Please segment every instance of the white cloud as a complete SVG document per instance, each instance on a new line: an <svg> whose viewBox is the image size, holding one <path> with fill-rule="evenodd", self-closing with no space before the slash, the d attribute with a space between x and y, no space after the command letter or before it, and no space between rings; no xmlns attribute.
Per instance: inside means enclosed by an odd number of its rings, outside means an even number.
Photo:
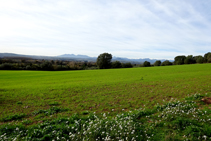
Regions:
<svg viewBox="0 0 211 141"><path fill-rule="evenodd" d="M110 0L106 1L98 0L75 0L71 1L65 0L58 1L52 0L38 1L16 0L10 0L6 1L0 0L0 52L10 52L27 54L46 55L58 55L66 53L83 54L91 56L96 56L103 52L109 52L116 56L132 58L161 58L172 59L178 54L192 54L194 55L203 54L209 51L211 43L210 39L211 33L211 28L210 24L211 18L211 14L204 13L211 13L211 7L209 3L187 0L189 1L179 1L175 0L171 1L157 0L142 1L134 0Z"/></svg>

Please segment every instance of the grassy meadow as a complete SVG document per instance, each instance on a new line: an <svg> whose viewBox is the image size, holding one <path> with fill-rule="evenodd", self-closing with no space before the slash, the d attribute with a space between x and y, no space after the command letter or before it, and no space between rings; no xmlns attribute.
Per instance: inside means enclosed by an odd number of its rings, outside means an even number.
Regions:
<svg viewBox="0 0 211 141"><path fill-rule="evenodd" d="M121 112L123 108L124 110L132 110L145 107L151 107L158 103L161 104L168 101L172 98L180 100L185 97L197 93L206 93L211 92L211 64L200 64L196 65L184 65L161 67L138 68L124 69L91 70L75 71L0 71L0 114L1 112L0 118L10 115L23 113L28 114L41 109L49 109L53 104L63 108L68 108L69 110L60 114L67 116L77 113L80 114L89 111L100 113L105 112L112 112L114 115ZM39 120L39 117L28 117L34 121Z"/></svg>
<svg viewBox="0 0 211 141"><path fill-rule="evenodd" d="M177 101L184 101L184 98L190 97L196 94L211 95L211 64L195 64L193 65L185 65L158 67L119 69L93 70L73 71L0 71L0 126L4 127L9 124L20 124L26 126L36 126L39 124L45 124L42 122L48 122L65 117L80 116L88 118L90 123L90 116L94 117L92 123L99 121L97 116L104 117L104 121L112 125L114 121L107 121L103 113L109 113L108 118L117 117L118 114L125 113L129 113L122 117L119 117L121 121L128 119L132 120L130 112L135 113L137 119L143 120L140 117L140 110L136 111L135 109L151 109L152 111L141 112L147 118L159 112L165 112L170 109L161 108L162 110L158 111L152 110L156 107L160 107L157 105L164 105L170 102ZM147 140L154 135L155 128L152 130L150 125L149 129L151 136L147 136L145 133L137 135L137 139L142 139ZM194 104L200 109L210 109L210 105L202 104L200 100L201 96L196 96L198 104ZM194 105L190 106L190 103L186 105L189 109L185 108L186 112L191 113ZM157 139L165 140L166 138L164 131ZM94 140L98 138L96 134L92 139L87 136L86 140ZM107 136L106 135L98 139L101 140L105 140ZM168 132L168 136L167 140L171 138L171 133ZM65 123L71 122L70 119L65 119ZM75 135L71 136L72 140L76 140ZM151 124L152 121L146 120L143 121ZM133 136L124 136L131 140ZM172 130L172 134L175 135L178 133ZM165 120L170 121L168 115ZM131 129L128 129L131 133L133 125L131 125ZM99 136L102 136L102 132L98 132ZM202 139L205 135L198 135ZM72 122L75 122L76 117L74 117ZM87 128L92 125L87 123ZM3 133L3 127L0 131L0 133ZM116 139L120 140L120 135ZM82 140L82 138L77 138L78 140ZM181 106L180 110L185 107ZM175 106L171 106L174 110ZM129 125L135 123L127 123ZM162 123L162 127L166 124ZM134 126L134 134L136 130ZM155 125L154 120L152 125ZM51 123L46 123L46 126ZM93 126L92 129L97 128ZM184 105L184 103L178 105ZM122 130L118 128L117 130Z"/></svg>

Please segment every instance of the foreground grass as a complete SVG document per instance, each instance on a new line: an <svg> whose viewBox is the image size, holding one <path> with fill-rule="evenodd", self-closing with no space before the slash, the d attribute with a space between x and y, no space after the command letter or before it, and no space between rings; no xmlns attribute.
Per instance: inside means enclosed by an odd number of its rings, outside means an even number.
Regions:
<svg viewBox="0 0 211 141"><path fill-rule="evenodd" d="M96 114L107 112L114 116L122 112L122 108L126 111L142 108L151 108L158 103L162 104L173 98L180 100L189 95L192 95L196 93L204 93L211 92L211 87L209 82L211 82L211 64L198 64L196 65L184 65L163 67L141 68L121 69L74 71L62 71L58 72L38 71L0 71L0 124L5 124L12 121L11 119L27 120L29 124L35 124L44 120L53 119L59 117L68 117L76 113L79 115L84 115L91 112L96 112ZM41 112L38 114L31 114L37 111L47 111L54 106L57 106L60 110L51 114L46 114L46 112Z"/></svg>
<svg viewBox="0 0 211 141"><path fill-rule="evenodd" d="M27 127L21 124L6 124L0 127L0 140L31 140L29 141L38 140L67 140L76 141L87 140L91 141L100 140L110 141L111 140L118 141L129 140L133 141L146 140L158 141L165 140L211 140L211 109L209 108L201 110L199 106L203 107L203 103L201 103L201 99L205 96L211 96L211 94L205 95L196 94L185 99L186 100L178 101L174 100L163 105L157 105L151 109L139 109L134 111L124 112L114 117L109 116L109 113L105 113L101 115L95 115L95 113L90 113L88 116L82 117L76 114L67 118L58 118L51 121L46 121L42 123L35 125Z"/></svg>

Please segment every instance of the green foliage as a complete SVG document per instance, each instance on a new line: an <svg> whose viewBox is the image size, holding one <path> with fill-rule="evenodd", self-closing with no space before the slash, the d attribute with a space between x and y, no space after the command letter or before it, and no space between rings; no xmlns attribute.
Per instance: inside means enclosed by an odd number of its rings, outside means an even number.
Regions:
<svg viewBox="0 0 211 141"><path fill-rule="evenodd" d="M50 121L45 121L36 125L28 126L8 124L0 126L0 140L68 140L72 141L79 140L151 140L155 141L166 140L211 140L211 110L202 110L197 107L197 102L190 100L192 98L186 98L186 100L180 101L175 101L167 103L163 105L157 105L157 108L150 109L140 109L132 111L124 112L113 117L110 116L110 113L103 113L100 115L96 115L95 113L91 113L87 116L80 117L80 116L76 114L66 118L60 117ZM25 120L21 123L27 123L26 125L31 123ZM199 94L194 94L196 95L190 97L198 97ZM87 114L89 112L84 112Z"/></svg>
<svg viewBox="0 0 211 141"><path fill-rule="evenodd" d="M159 60L157 60L154 64L154 66L160 66L161 65L161 61Z"/></svg>
<svg viewBox="0 0 211 141"><path fill-rule="evenodd" d="M146 61L143 63L143 67L150 67L151 66L150 62Z"/></svg>
<svg viewBox="0 0 211 141"><path fill-rule="evenodd" d="M184 63L185 64L191 64L195 63L195 61L193 57L193 55L189 55L185 58Z"/></svg>
<svg viewBox="0 0 211 141"><path fill-rule="evenodd" d="M13 65L10 63L3 63L5 64L1 64L0 67L1 70L9 70L13 69Z"/></svg>
<svg viewBox="0 0 211 141"><path fill-rule="evenodd" d="M204 59L203 57L199 55L200 56L194 56L194 59L196 63L203 63Z"/></svg>
<svg viewBox="0 0 211 141"><path fill-rule="evenodd" d="M59 102L55 101L48 104L51 106L56 106L60 105Z"/></svg>
<svg viewBox="0 0 211 141"><path fill-rule="evenodd" d="M204 54L204 62L207 63L211 63L211 52L207 52L209 53Z"/></svg>
<svg viewBox="0 0 211 141"><path fill-rule="evenodd" d="M45 70L52 71L71 70L91 70L101 68L131 68L137 64L125 63L120 63L119 61L111 62L112 58L112 55L107 53L103 53L98 56L97 62L78 61L58 60L33 60L24 58L22 59L4 59L0 59L0 70ZM183 55L175 57L174 65L190 64L201 63L211 63L211 52L209 52L203 55L205 56L203 57L199 55L199 56L188 55L187 57ZM159 59L152 65L157 66L158 66L162 65ZM144 63L146 64L141 64L140 67L152 66L147 62ZM163 66L166 66L166 64L163 64ZM171 65L172 64L167 64L167 65Z"/></svg>
<svg viewBox="0 0 211 141"><path fill-rule="evenodd" d="M53 68L52 63L48 61L44 61L41 65L41 68L44 70L53 70Z"/></svg>
<svg viewBox="0 0 211 141"><path fill-rule="evenodd" d="M166 61L162 62L161 66L166 66L173 65L173 63L168 60L164 60Z"/></svg>
<svg viewBox="0 0 211 141"><path fill-rule="evenodd" d="M86 69L90 67L96 67L96 63L92 62L84 63L84 62L66 61L62 61L56 60L58 61L50 60L52 61L46 60L33 60L25 59L27 60L15 59L2 59L2 61L0 64L0 70L45 70L52 71L69 70L79 70Z"/></svg>
<svg viewBox="0 0 211 141"><path fill-rule="evenodd" d="M28 125L32 124L32 121L27 119L25 120L24 120L21 122L25 125Z"/></svg>
<svg viewBox="0 0 211 141"><path fill-rule="evenodd" d="M113 62L112 62L111 66L112 64L112 68L122 68L122 66L121 62L117 61Z"/></svg>
<svg viewBox="0 0 211 141"><path fill-rule="evenodd" d="M27 116L25 115L27 114L13 114L15 115L10 115L5 117L1 119L0 120L1 121L5 122L15 120L19 120Z"/></svg>
<svg viewBox="0 0 211 141"><path fill-rule="evenodd" d="M186 56L182 55L183 56L176 56L174 59L174 61L176 65L180 65L184 64L184 60L186 59Z"/></svg>
<svg viewBox="0 0 211 141"><path fill-rule="evenodd" d="M102 53L104 54L100 54L98 57L96 62L98 67L101 69L107 69L111 67L111 65L112 55L108 53Z"/></svg>
<svg viewBox="0 0 211 141"><path fill-rule="evenodd" d="M208 54L207 58L207 62L210 63L211 63L211 53L209 54Z"/></svg>
<svg viewBox="0 0 211 141"><path fill-rule="evenodd" d="M32 113L35 115L41 114L48 115L52 115L57 113L62 112L68 111L68 109L58 108L60 107L52 106L54 107L50 107L50 109L46 110L39 110Z"/></svg>
<svg viewBox="0 0 211 141"><path fill-rule="evenodd" d="M27 65L26 68L26 70L31 70L33 68L29 65Z"/></svg>
<svg viewBox="0 0 211 141"><path fill-rule="evenodd" d="M88 115L89 113L89 111L82 111L82 113L80 114L84 115Z"/></svg>
<svg viewBox="0 0 211 141"><path fill-rule="evenodd" d="M17 104L19 105L23 104L22 101L18 101Z"/></svg>
<svg viewBox="0 0 211 141"><path fill-rule="evenodd" d="M132 68L134 66L129 62L125 63L122 63L122 68Z"/></svg>
<svg viewBox="0 0 211 141"><path fill-rule="evenodd" d="M58 106L65 108L69 108L69 110L64 112L60 112L52 117L59 115L64 115L69 116L76 112L80 113L87 110L101 112L114 110L112 114L120 113L122 108L129 110L140 108L140 106L153 107L157 103L161 103L165 100L169 100L171 97L180 99L190 94L198 92L202 93L206 93L210 91L210 87L209 83L211 80L210 76L211 64L197 64L193 65L177 65L169 67L147 67L143 68L121 69L94 70L72 71L55 71L51 72L45 71L0 71L0 114L0 118L15 114L25 113L32 118L33 124L39 118L29 115L29 111L38 111L39 109L46 110L50 108L49 104L61 104ZM44 113L37 116L44 116L48 119L50 115L45 116ZM17 105L18 100L22 102L22 105Z"/></svg>

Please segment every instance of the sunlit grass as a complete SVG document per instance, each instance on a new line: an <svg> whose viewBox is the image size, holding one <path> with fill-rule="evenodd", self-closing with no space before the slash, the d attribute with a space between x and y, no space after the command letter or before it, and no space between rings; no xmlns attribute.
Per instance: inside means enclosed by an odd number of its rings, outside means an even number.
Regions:
<svg viewBox="0 0 211 141"><path fill-rule="evenodd" d="M111 112L111 115L115 115L122 112L122 108L126 111L148 107L152 107L158 103L160 104L164 103L172 98L176 98L180 100L185 97L197 93L204 93L211 92L211 87L209 82L211 82L211 64L199 64L195 65L187 65L175 66L161 67L141 68L121 69L95 70L75 71L61 71L57 72L41 71L0 71L0 117L1 118L11 115L24 113L24 114L29 115L28 119L36 123L44 117L37 117L30 116L31 113L40 109L45 110L49 109L53 105L58 105L62 108L68 108L69 110L65 112L58 113L54 115L45 117L47 119L52 119L61 116L70 116L75 113L82 114L84 111L100 113L105 112Z"/></svg>

